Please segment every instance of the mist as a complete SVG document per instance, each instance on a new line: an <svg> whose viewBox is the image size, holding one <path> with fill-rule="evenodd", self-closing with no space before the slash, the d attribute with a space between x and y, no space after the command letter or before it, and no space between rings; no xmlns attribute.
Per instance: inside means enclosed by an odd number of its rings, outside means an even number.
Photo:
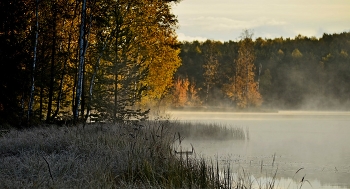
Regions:
<svg viewBox="0 0 350 189"><path fill-rule="evenodd" d="M350 51L349 46L350 33L346 32L338 34L324 34L320 38L298 35L293 38L286 38L264 39L260 38L252 39L253 31L249 30L243 30L241 41L220 41L208 40L203 42L195 41L183 41L180 56L182 64L177 71L175 77L183 81L183 87L172 91L173 99L177 99L176 93L187 94L187 97L183 95L180 104L173 103L172 106L181 109L200 107L207 110L221 108L240 111L244 111L253 109L257 111L266 110L304 110L341 111L350 110L350 85L348 81L350 77L349 56ZM250 57L249 61L242 60L244 56ZM241 51L247 52L243 57Z"/></svg>
<svg viewBox="0 0 350 189"><path fill-rule="evenodd" d="M348 136L350 129L348 126L350 122L350 112L344 111L280 111L275 112L217 112L203 111L170 111L168 112L172 119L184 122L203 125L204 124L216 124L234 128L242 128L249 131L249 139L243 140L232 140L204 139L187 137L183 141L184 148L188 147L193 145L197 156L220 160L222 166L231 166L234 171L244 170L256 178L265 179L273 176L277 170L277 177L282 188L286 188L291 183L296 187L303 177L309 181L313 187L305 185L301 188L336 188L349 188L350 186L350 150L348 146L350 139ZM297 174L294 173L301 169Z"/></svg>
<svg viewBox="0 0 350 189"><path fill-rule="evenodd" d="M250 134L243 140L236 140L212 138L188 135L183 141L184 148L194 147L196 155L218 160L223 167L231 166L233 170L239 172L243 170L250 173L254 179L260 178L263 182L275 177L282 188L350 188L350 149L348 145L350 141L350 84L349 47L350 37L349 33L334 34L325 34L320 38L298 35L294 39L288 38L263 39L259 38L252 40L250 31L245 30L241 40L237 42L233 41L224 42L208 40L204 42L195 41L182 43L180 56L183 62L176 74L178 82L174 91L173 99L181 96L177 102L172 104L172 110L168 112L173 120L200 125L206 124L223 125L229 128L242 128ZM299 186L302 180L307 180L310 185Z"/></svg>

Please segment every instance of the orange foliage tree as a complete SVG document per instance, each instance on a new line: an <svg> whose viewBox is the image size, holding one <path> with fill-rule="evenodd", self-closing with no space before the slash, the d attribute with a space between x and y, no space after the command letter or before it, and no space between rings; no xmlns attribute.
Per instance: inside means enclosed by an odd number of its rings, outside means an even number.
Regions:
<svg viewBox="0 0 350 189"><path fill-rule="evenodd" d="M225 85L223 89L225 93L230 99L236 103L237 107L242 108L247 108L251 106L260 106L262 102L262 98L258 90L258 84L255 80L255 72L254 74L255 69L254 60L255 62L254 44L252 40L252 34L247 30L245 30L242 35L242 39L241 39L238 53L238 57L235 61L235 74L233 78L229 78L231 82Z"/></svg>
<svg viewBox="0 0 350 189"><path fill-rule="evenodd" d="M190 82L188 78L182 79L179 76L175 81L173 86L172 99L172 105L175 107L194 106L196 106L201 105L201 101L198 95L198 90L195 85L195 82Z"/></svg>
<svg viewBox="0 0 350 189"><path fill-rule="evenodd" d="M181 107L185 106L185 105L187 101L188 100L187 95L189 84L189 82L187 78L186 79L182 79L178 77L175 81L174 84L173 91L173 95L172 102L173 106L177 107Z"/></svg>
<svg viewBox="0 0 350 189"><path fill-rule="evenodd" d="M201 89L197 89L196 86L195 82L193 81L192 80L188 88L188 100L187 104L190 106L198 106L202 104L202 102L199 96L198 95L198 91Z"/></svg>

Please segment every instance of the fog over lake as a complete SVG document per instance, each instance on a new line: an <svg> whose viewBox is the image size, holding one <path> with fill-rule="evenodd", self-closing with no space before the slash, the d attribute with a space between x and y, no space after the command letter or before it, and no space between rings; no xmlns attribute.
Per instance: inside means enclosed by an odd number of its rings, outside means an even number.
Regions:
<svg viewBox="0 0 350 189"><path fill-rule="evenodd" d="M183 146L190 146L190 142L194 146L197 156L202 156L219 160L222 165L229 164L234 168L233 172L241 168L250 173L256 178L269 179L277 169L277 183L282 188L296 188L304 176L310 183L303 184L302 188L350 188L350 112L285 111L281 111L274 113L244 113L172 111L168 112L173 120L185 121L205 123L219 123L228 126L240 127L249 130L249 139L244 141L234 140L227 141L213 140L197 140L185 139ZM261 164L264 169L261 171ZM301 169L297 174L294 173Z"/></svg>

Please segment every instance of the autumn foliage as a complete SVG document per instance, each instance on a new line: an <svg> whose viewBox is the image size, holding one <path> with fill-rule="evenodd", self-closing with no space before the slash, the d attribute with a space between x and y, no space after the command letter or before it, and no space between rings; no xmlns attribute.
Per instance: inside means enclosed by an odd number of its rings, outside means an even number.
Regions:
<svg viewBox="0 0 350 189"><path fill-rule="evenodd" d="M262 98L258 90L258 84L255 80L255 64L254 66L255 57L253 43L250 34L245 31L243 38L240 42L240 47L238 51L238 57L235 61L235 75L231 79L231 83L224 85L224 91L228 97L236 103L237 107L242 108L246 108L252 106L257 107L255 106L260 106L262 102Z"/></svg>
<svg viewBox="0 0 350 189"><path fill-rule="evenodd" d="M190 83L189 79L188 78L182 79L179 77L175 80L174 84L173 89L171 96L172 100L172 106L176 107L193 106L197 106L201 105L201 101L198 96L198 90L200 89L197 89L194 82Z"/></svg>
<svg viewBox="0 0 350 189"><path fill-rule="evenodd" d="M223 41L208 40L203 42L199 41L186 41L182 43L180 56L183 64L176 72L176 76L193 78L197 87L204 89L198 91L198 96L209 106L240 108L252 108L260 105L261 109L287 109L340 110L350 110L349 96L350 92L350 85L348 81L350 77L350 32L326 34L319 38L298 35L294 38L285 38L265 39L261 38L249 39L244 37L237 41ZM210 81L208 69L215 67L214 79ZM212 60L211 67L207 65L211 54ZM214 54L207 50L212 47ZM204 100L208 98L208 103Z"/></svg>
<svg viewBox="0 0 350 189"><path fill-rule="evenodd" d="M178 55L180 51L175 31L178 22L171 8L178 0L162 1L154 0L140 1L126 0L114 1L104 0L100 1L90 0L75 1L71 0L31 0L5 1L0 1L0 46L0 122L21 126L32 125L45 121L49 123L73 119L77 122L89 120L118 121L129 119L146 119L149 107L142 106L150 101L156 101L164 97L172 86L174 74L181 63Z"/></svg>

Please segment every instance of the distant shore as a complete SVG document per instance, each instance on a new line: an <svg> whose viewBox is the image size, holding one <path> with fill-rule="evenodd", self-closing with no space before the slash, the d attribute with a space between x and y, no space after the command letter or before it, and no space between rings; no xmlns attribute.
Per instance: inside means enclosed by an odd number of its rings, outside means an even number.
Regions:
<svg viewBox="0 0 350 189"><path fill-rule="evenodd" d="M268 113L278 113L279 111L275 109L269 109L257 108L253 108L239 109L231 107L227 107L209 106L188 106L184 107L172 107L168 110L171 111L194 111L213 112L249 112Z"/></svg>

